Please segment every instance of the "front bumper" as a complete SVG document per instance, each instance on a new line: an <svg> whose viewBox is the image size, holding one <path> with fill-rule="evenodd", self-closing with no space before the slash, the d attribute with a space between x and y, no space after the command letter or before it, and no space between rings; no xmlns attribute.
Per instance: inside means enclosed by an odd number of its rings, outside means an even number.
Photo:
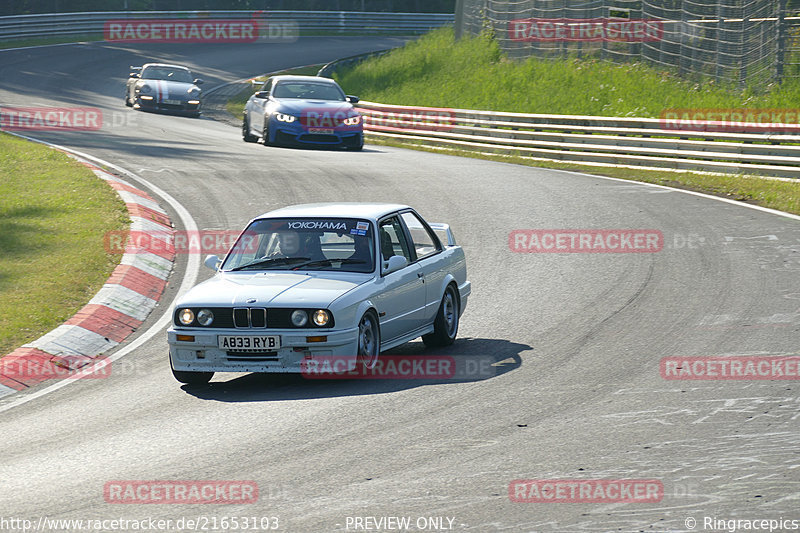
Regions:
<svg viewBox="0 0 800 533"><path fill-rule="evenodd" d="M354 357L357 352L358 328L325 330L276 330L244 331L240 329L217 329L185 328L177 329L173 326L167 331L170 357L173 369L179 371L210 372L302 373L301 363L317 357L343 356ZM257 352L249 353L225 351L219 348L217 339L218 335L279 335L281 339L281 348L274 352ZM308 342L307 336L327 336L326 342ZM193 336L195 341L177 341L178 334Z"/></svg>
<svg viewBox="0 0 800 533"><path fill-rule="evenodd" d="M336 126L331 133L311 133L308 128L297 121L290 123L282 122L271 118L270 129L271 138L270 142L278 144L308 146L333 146L358 147L363 145L363 127Z"/></svg>
<svg viewBox="0 0 800 533"><path fill-rule="evenodd" d="M144 110L159 111L164 111L178 113L195 114L199 114L201 105L201 103L190 103L187 101L182 101L180 104L160 102L156 96L153 100L142 99L140 95L136 97L136 103L134 107Z"/></svg>

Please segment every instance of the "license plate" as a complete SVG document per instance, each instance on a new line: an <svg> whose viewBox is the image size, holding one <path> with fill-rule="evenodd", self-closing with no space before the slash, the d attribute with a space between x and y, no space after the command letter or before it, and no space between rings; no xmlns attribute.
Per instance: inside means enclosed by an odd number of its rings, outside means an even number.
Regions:
<svg viewBox="0 0 800 533"><path fill-rule="evenodd" d="M328 128L309 128L309 133L314 134L333 134L335 130Z"/></svg>
<svg viewBox="0 0 800 533"><path fill-rule="evenodd" d="M162 102L163 103L169 105L181 105L182 102L179 100L171 99L167 99Z"/></svg>
<svg viewBox="0 0 800 533"><path fill-rule="evenodd" d="M223 350L262 351L274 351L280 348L280 336L228 336L220 335L218 338L218 347Z"/></svg>

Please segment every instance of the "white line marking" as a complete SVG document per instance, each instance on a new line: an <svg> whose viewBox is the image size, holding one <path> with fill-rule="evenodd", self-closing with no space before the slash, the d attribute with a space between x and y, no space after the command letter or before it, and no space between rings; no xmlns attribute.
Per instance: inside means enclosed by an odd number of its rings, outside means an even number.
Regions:
<svg viewBox="0 0 800 533"><path fill-rule="evenodd" d="M179 298L195 284L199 272L200 258L198 254L189 254L185 274L175 297L159 320L136 339L113 354L102 359L103 365L110 363L121 358L141 346L163 330L172 320L172 309ZM196 222L186 208L167 192L135 174L127 170L96 157L58 145L16 133L7 132L19 137L65 151L98 164L115 170L141 183L167 202L176 212L186 230L190 232L197 232L198 228ZM55 391L78 380L70 379L61 381L33 393L22 395L18 398L0 407L0 412L4 412L18 406ZM95 365L87 365L95 372L103 367Z"/></svg>

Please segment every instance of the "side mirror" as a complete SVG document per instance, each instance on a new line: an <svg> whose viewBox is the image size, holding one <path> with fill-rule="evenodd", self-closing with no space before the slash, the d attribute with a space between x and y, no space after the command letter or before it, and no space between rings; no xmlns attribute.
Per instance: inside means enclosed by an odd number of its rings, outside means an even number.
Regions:
<svg viewBox="0 0 800 533"><path fill-rule="evenodd" d="M347 95L346 98L349 103L354 104L358 103L360 100L357 96L349 95Z"/></svg>
<svg viewBox="0 0 800 533"><path fill-rule="evenodd" d="M196 78L198 79L194 79L193 82L196 85L200 85L204 83L204 80L200 78Z"/></svg>
<svg viewBox="0 0 800 533"><path fill-rule="evenodd" d="M408 265L408 260L403 256L399 256L395 255L390 257L388 261L384 262L382 272L383 275L388 274L401 269Z"/></svg>
<svg viewBox="0 0 800 533"><path fill-rule="evenodd" d="M129 72L129 78L138 78L140 77L139 73L135 72L131 72L130 74Z"/></svg>
<svg viewBox="0 0 800 533"><path fill-rule="evenodd" d="M258 91L253 95L257 98L262 99L267 99L269 96L269 92L267 91Z"/></svg>
<svg viewBox="0 0 800 533"><path fill-rule="evenodd" d="M218 270L221 263L221 259L216 255L208 255L204 261L204 265L209 268L216 271Z"/></svg>

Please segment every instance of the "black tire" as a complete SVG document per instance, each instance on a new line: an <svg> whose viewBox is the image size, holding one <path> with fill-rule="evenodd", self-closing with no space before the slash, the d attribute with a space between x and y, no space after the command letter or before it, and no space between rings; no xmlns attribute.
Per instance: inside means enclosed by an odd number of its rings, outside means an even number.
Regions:
<svg viewBox="0 0 800 533"><path fill-rule="evenodd" d="M181 383L192 385L200 385L207 384L212 378L215 372L203 372L181 371L175 370L172 366L171 357L170 359L170 365L174 378Z"/></svg>
<svg viewBox="0 0 800 533"><path fill-rule="evenodd" d="M357 358L357 363L368 369L374 368L377 363L380 353L380 331L378 319L374 311L368 310L362 317L359 323Z"/></svg>
<svg viewBox="0 0 800 533"><path fill-rule="evenodd" d="M132 107L133 105L132 101L130 100L128 92L126 91L124 99L126 107Z"/></svg>
<svg viewBox="0 0 800 533"><path fill-rule="evenodd" d="M433 333L423 335L422 339L425 345L431 348L447 346L453 344L456 338L459 324L459 303L454 286L452 284L447 286L434 322L434 329Z"/></svg>
<svg viewBox="0 0 800 533"><path fill-rule="evenodd" d="M363 143L359 145L354 147L350 147L346 148L346 150L351 151L359 151L363 150Z"/></svg>
<svg viewBox="0 0 800 533"><path fill-rule="evenodd" d="M250 134L249 124L245 114L243 118L242 129L242 133L243 141L247 143L254 143L258 141L257 136Z"/></svg>

